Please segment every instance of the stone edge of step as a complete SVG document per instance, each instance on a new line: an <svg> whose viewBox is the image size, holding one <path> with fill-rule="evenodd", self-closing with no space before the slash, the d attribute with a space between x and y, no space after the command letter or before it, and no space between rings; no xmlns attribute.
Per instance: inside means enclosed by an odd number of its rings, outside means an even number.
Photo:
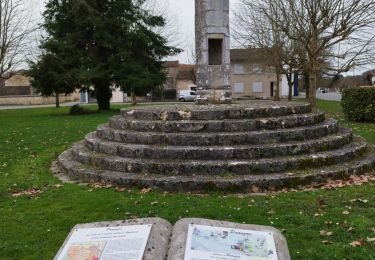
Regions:
<svg viewBox="0 0 375 260"><path fill-rule="evenodd" d="M320 111L307 114L300 114L278 117L247 119L207 120L186 120L172 121L138 120L125 119L121 116L115 116L110 118L108 124L110 128L121 130L126 130L146 132L219 132L242 131L253 131L265 129L265 130L288 129L296 127L313 125L321 123L325 121L325 113Z"/></svg>
<svg viewBox="0 0 375 260"><path fill-rule="evenodd" d="M201 133L197 134L192 132L188 133L184 132L176 133L144 132L121 130L110 128L107 123L97 127L97 135L102 139L110 141L129 143L161 145L171 145L182 146L191 145L195 146L216 145L231 145L243 143L246 144L266 143L271 142L299 141L315 138L322 136L321 131L324 131L323 136L335 133L339 129L337 120L333 119L329 119L321 123L311 126L305 126L288 129L276 130L251 131L245 132L215 132Z"/></svg>
<svg viewBox="0 0 375 260"><path fill-rule="evenodd" d="M332 149L336 149L351 142L353 135L351 129L340 128L338 132L334 134L315 139L287 143L273 144L240 145L224 146L167 146L153 145L131 144L122 143L103 140L96 136L96 132L89 133L84 140L86 147L95 152L123 157L135 158L162 159L162 158L177 159L181 157L189 159L208 158L206 159L218 158L222 159L235 157L239 159L245 159L242 157L238 157L242 152L245 156L253 153L254 157L249 158L257 159L262 157L266 158L270 158L283 151L287 155L297 155L306 154L308 150L312 150L313 153L326 151ZM323 149L326 145L327 149Z"/></svg>
<svg viewBox="0 0 375 260"><path fill-rule="evenodd" d="M353 175L360 175L371 172L375 167L375 151L374 146L371 146L371 150L361 158L353 162L348 162L345 164L340 164L337 169L319 170L318 168L314 173L304 174L296 174L282 173L269 175L255 176L238 176L237 179L214 178L212 177L182 176L178 178L173 176L157 176L133 174L130 173L126 174L117 172L105 171L87 167L78 162L73 160L69 149L60 155L57 161L53 163L51 169L54 174L63 181L76 182L76 181L93 183L98 182L102 182L129 188L142 188L149 187L163 190L184 192L193 191L206 192L212 190L247 193L252 191L254 186L260 191L270 191L279 190L285 188L295 188L302 186L313 184L321 184L325 183L329 180L346 179Z"/></svg>
<svg viewBox="0 0 375 260"><path fill-rule="evenodd" d="M124 118L131 119L156 120L168 121L187 120L199 120L224 119L255 118L259 117L282 116L284 115L310 113L312 109L310 104L302 103L303 104L285 105L278 105L259 107L241 106L235 107L225 107L212 109L212 107L205 109L191 109L190 107L186 108L183 106L178 106L162 109L164 108L160 108L126 109L121 109L121 114Z"/></svg>
<svg viewBox="0 0 375 260"><path fill-rule="evenodd" d="M315 168L345 162L361 155L366 151L368 144L360 140L355 141L339 149L319 153L296 156L289 156L274 158L243 160L181 160L179 161L167 159L161 160L127 158L116 156L109 156L104 154L92 152L85 147L83 142L75 144L71 150L76 159L82 163L89 165L94 165L100 168L111 171L118 171L140 173L147 173L165 175L173 175L177 176L190 174L213 175L245 175L249 174L260 175L266 172L271 172L286 171L294 169Z"/></svg>

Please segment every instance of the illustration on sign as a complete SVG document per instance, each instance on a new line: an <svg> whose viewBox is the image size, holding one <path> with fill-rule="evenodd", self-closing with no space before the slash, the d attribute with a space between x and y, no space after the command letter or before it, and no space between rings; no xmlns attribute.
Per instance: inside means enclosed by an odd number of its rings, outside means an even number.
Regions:
<svg viewBox="0 0 375 260"><path fill-rule="evenodd" d="M224 260L278 260L273 234L269 232L265 232L227 228L196 225L190 225L189 228L185 256L185 260L213 260L217 259Z"/></svg>
<svg viewBox="0 0 375 260"><path fill-rule="evenodd" d="M135 225L133 226L120 226L96 228L83 228L74 230L72 234L56 260L109 260L113 259L132 260L142 260L152 225Z"/></svg>

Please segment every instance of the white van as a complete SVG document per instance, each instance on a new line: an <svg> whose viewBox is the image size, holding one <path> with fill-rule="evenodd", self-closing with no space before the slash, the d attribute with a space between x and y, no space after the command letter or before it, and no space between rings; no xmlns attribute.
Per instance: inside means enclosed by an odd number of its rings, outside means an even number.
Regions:
<svg viewBox="0 0 375 260"><path fill-rule="evenodd" d="M195 91L187 90L183 90L182 92L181 90L179 95L178 100L183 102L190 101L195 101L196 97L196 93Z"/></svg>

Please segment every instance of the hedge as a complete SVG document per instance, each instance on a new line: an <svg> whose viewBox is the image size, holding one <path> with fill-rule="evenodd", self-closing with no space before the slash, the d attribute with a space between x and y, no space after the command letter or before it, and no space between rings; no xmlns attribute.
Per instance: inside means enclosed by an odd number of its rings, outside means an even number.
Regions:
<svg viewBox="0 0 375 260"><path fill-rule="evenodd" d="M350 88L343 91L342 103L343 111L345 115L350 121L361 122L375 122L375 87L364 87L360 88Z"/></svg>

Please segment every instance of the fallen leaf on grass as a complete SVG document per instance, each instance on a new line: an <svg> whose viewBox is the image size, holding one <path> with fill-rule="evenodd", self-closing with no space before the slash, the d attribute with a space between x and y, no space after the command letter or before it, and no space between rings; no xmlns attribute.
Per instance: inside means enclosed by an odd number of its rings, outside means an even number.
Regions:
<svg viewBox="0 0 375 260"><path fill-rule="evenodd" d="M320 236L324 237L328 237L333 235L333 232L322 230L320 232Z"/></svg>
<svg viewBox="0 0 375 260"><path fill-rule="evenodd" d="M367 241L368 242L375 242L375 237L373 238L369 238L368 236Z"/></svg>
<svg viewBox="0 0 375 260"><path fill-rule="evenodd" d="M360 202L365 204L368 203L368 200L358 199L353 199L349 201L353 203L356 202Z"/></svg>
<svg viewBox="0 0 375 260"><path fill-rule="evenodd" d="M42 193L42 191L38 189L34 188L31 188L31 189L23 191L12 191L10 192L12 197L28 196L29 197L34 198L38 196L38 195Z"/></svg>
<svg viewBox="0 0 375 260"><path fill-rule="evenodd" d="M159 204L159 201L155 201L150 203L152 204L150 205L155 205Z"/></svg>
<svg viewBox="0 0 375 260"><path fill-rule="evenodd" d="M351 227L347 229L347 232L351 232L355 230L353 229L355 228Z"/></svg>
<svg viewBox="0 0 375 260"><path fill-rule="evenodd" d="M321 241L322 244L333 244L333 242L326 240Z"/></svg>
<svg viewBox="0 0 375 260"><path fill-rule="evenodd" d="M153 189L149 188L143 188L141 191L141 193L146 194L144 193L148 193Z"/></svg>
<svg viewBox="0 0 375 260"><path fill-rule="evenodd" d="M318 205L321 206L326 206L327 204L327 203L323 198L319 198L317 201Z"/></svg>
<svg viewBox="0 0 375 260"><path fill-rule="evenodd" d="M328 190L333 190L344 187L349 186L359 186L365 184L374 185L375 179L375 175L363 175L359 176L352 176L347 180L328 180L327 183L321 184L317 184L307 185L300 188L298 189L305 191L313 191L317 189ZM278 192L279 193L285 193L297 191L295 189L291 189L285 188Z"/></svg>
<svg viewBox="0 0 375 260"><path fill-rule="evenodd" d="M350 227L348 222L345 220L342 224L343 227L346 228Z"/></svg>
<svg viewBox="0 0 375 260"><path fill-rule="evenodd" d="M251 190L252 193L259 193L259 189L260 191L259 187L258 187L254 185L252 185Z"/></svg>
<svg viewBox="0 0 375 260"><path fill-rule="evenodd" d="M125 188L117 187L114 189L118 192L124 192L126 189Z"/></svg>
<svg viewBox="0 0 375 260"><path fill-rule="evenodd" d="M334 223L331 221L325 221L325 223L324 221L325 225L332 225Z"/></svg>
<svg viewBox="0 0 375 260"><path fill-rule="evenodd" d="M345 215L349 215L351 213L348 211L343 211L342 214Z"/></svg>
<svg viewBox="0 0 375 260"><path fill-rule="evenodd" d="M354 247L358 247L363 246L363 242L361 241L352 241L354 242L350 243L350 246Z"/></svg>
<svg viewBox="0 0 375 260"><path fill-rule="evenodd" d="M108 189L113 187L114 186L110 184L100 183L95 183L94 182L93 187L97 189L101 188Z"/></svg>

